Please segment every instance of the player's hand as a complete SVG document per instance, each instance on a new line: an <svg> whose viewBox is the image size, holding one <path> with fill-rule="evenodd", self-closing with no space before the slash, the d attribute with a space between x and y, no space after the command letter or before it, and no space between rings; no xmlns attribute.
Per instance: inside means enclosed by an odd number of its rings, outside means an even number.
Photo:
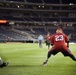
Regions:
<svg viewBox="0 0 76 75"><path fill-rule="evenodd" d="M67 46L68 48L70 47L68 46Z"/></svg>

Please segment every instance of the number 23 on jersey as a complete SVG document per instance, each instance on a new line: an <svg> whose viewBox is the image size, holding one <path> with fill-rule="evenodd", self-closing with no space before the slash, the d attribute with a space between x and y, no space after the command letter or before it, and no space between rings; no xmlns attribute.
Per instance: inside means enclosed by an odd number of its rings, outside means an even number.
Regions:
<svg viewBox="0 0 76 75"><path fill-rule="evenodd" d="M55 40L58 41L63 41L64 39L63 35L55 35Z"/></svg>

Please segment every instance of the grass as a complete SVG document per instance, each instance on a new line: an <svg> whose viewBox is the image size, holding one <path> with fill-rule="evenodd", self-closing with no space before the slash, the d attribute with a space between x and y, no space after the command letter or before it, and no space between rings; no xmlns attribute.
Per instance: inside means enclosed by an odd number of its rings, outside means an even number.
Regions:
<svg viewBox="0 0 76 75"><path fill-rule="evenodd" d="M6 67L2 68L0 68L0 75L76 75L76 62L71 60L69 57L65 57L60 53L59 52L56 56L52 56L49 60L48 65L44 67L45 66L41 66L41 65L45 60L47 55L47 51L48 51L46 46L44 45L46 44L43 44L43 48L39 48L37 43L30 43L32 44L28 43L0 43L0 55L3 59L4 61L8 61L9 63L10 64ZM71 44L70 47L71 50L74 55L76 56L76 44Z"/></svg>

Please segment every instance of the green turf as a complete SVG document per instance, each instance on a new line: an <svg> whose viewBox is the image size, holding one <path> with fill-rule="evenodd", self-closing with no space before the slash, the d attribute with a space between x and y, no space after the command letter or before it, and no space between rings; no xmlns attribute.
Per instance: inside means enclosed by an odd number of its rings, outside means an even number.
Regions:
<svg viewBox="0 0 76 75"><path fill-rule="evenodd" d="M6 67L2 68L0 68L0 75L76 75L76 62L71 60L69 57L65 57L60 53L55 56L53 56L50 58L47 66L41 66L41 65L45 60L47 55L47 51L48 51L46 46L45 45L44 43L43 48L39 48L37 42L36 44L32 43L33 44L25 43L0 43L0 56L5 60L3 61L8 61L9 63L10 64ZM71 46L70 44L70 48L73 54L76 56L76 44L72 44Z"/></svg>

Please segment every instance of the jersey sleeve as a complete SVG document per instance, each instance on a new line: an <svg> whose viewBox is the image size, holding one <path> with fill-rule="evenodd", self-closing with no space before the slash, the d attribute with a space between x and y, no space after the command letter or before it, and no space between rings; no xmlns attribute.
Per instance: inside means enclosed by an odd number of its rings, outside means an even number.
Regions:
<svg viewBox="0 0 76 75"><path fill-rule="evenodd" d="M69 40L68 36L64 34L65 38L65 39L66 44Z"/></svg>

